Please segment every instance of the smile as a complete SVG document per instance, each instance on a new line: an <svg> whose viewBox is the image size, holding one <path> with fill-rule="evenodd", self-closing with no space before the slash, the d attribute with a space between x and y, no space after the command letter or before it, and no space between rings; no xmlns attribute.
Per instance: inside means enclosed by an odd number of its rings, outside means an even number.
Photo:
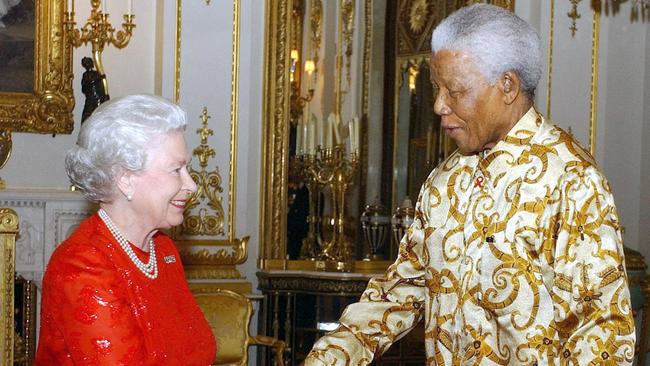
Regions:
<svg viewBox="0 0 650 366"><path fill-rule="evenodd" d="M186 201L184 200L173 200L169 202L174 206L178 207L179 208L184 208L186 203Z"/></svg>

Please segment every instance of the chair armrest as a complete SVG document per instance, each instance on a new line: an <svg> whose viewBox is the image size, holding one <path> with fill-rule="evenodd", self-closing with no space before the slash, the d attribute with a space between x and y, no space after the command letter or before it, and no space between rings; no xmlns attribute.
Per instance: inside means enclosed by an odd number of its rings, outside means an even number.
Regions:
<svg viewBox="0 0 650 366"><path fill-rule="evenodd" d="M284 354L286 345L285 342L272 337L262 335L250 336L250 345L259 345L271 347L275 349L275 356L276 364L280 366L284 366Z"/></svg>

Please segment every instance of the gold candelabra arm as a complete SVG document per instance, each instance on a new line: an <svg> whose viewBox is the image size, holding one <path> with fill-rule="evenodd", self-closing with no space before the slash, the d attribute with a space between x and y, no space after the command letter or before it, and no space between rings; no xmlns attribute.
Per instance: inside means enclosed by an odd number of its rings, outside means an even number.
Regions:
<svg viewBox="0 0 650 366"><path fill-rule="evenodd" d="M131 14L123 14L124 22L122 24L123 30L119 30L114 37L111 38L111 44L117 48L121 49L127 46L130 41L132 35L132 31L135 26L133 20L135 16Z"/></svg>
<svg viewBox="0 0 650 366"><path fill-rule="evenodd" d="M117 31L109 21L109 14L100 10L100 0L91 0L91 12L85 24L80 28L76 28L75 14L74 9L70 9L65 15L64 24L65 39L74 47L79 47L91 42L94 64L96 69L101 75L105 75L101 59L101 55L106 45L110 44L119 49L126 47L129 43L132 36L133 28L135 28L134 15L130 13L123 16L124 20L122 24L122 29ZM108 87L106 78L102 78L105 93L108 95Z"/></svg>

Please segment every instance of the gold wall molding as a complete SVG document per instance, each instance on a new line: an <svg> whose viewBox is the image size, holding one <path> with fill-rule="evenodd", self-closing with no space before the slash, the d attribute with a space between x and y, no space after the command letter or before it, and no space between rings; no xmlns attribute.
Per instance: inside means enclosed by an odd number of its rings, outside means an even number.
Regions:
<svg viewBox="0 0 650 366"><path fill-rule="evenodd" d="M235 204L236 196L237 174L238 127L239 79L239 62L240 36L241 0L233 0L233 38L232 61L230 121L229 179L228 186L228 208L227 235L230 241L235 240L236 234L236 206ZM180 84L181 64L182 16L182 0L176 0L175 62L174 79L174 102L180 103Z"/></svg>
<svg viewBox="0 0 650 366"><path fill-rule="evenodd" d="M0 343L3 348L0 358L0 364L5 365L13 365L14 345L14 282L15 260L15 239L18 232L18 217L15 211L7 208L0 208L0 242L2 246L0 250L0 262L2 266L0 269L0 291L2 298L2 303L0 307L2 314L0 322Z"/></svg>
<svg viewBox="0 0 650 366"><path fill-rule="evenodd" d="M228 205L229 209L228 232L228 237L231 241L235 240L236 224L236 209L235 202L236 198L237 178L236 173L237 169L238 125L239 82L239 62L240 18L241 0L233 0L233 31L232 46L231 95L230 126L230 154L229 177L229 191L228 195L229 199Z"/></svg>
<svg viewBox="0 0 650 366"><path fill-rule="evenodd" d="M250 237L246 236L241 239L229 240L175 240L188 278L226 279L240 278L242 277L235 266L245 263L248 257L248 246Z"/></svg>
<svg viewBox="0 0 650 366"><path fill-rule="evenodd" d="M371 61L370 58L372 50L373 24L373 0L365 0L363 9L364 29L363 46L362 79L362 92L361 107L362 115L360 121L361 125L360 129L361 133L360 140L359 160L361 163L359 167L360 172L359 187L359 196L358 212L362 212L365 205L365 201L367 192L367 185L368 167L369 163L368 158L369 153L368 136L369 117L370 113L369 106L370 65Z"/></svg>
<svg viewBox="0 0 650 366"><path fill-rule="evenodd" d="M596 138L598 98L599 68L600 27L600 9L596 9L593 14L592 31L591 83L590 102L589 133L589 149L591 154L595 156L596 148Z"/></svg>
<svg viewBox="0 0 650 366"><path fill-rule="evenodd" d="M572 22L570 28L573 37L575 37L575 33L576 33L578 29L577 26L577 20L581 18L581 14L578 11L578 4L579 4L581 0L570 0L572 6L571 10L567 13L567 16L572 19Z"/></svg>
<svg viewBox="0 0 650 366"><path fill-rule="evenodd" d="M193 150L193 154L199 162L200 170L195 170L191 165L189 168L190 175L196 183L198 188L197 192L191 195L186 205L183 222L180 227L180 235L195 236L199 235L204 236L214 236L224 234L224 213L221 194L223 190L221 186L222 179L217 165L214 171L207 171L208 160L215 156L215 150L210 147L208 143L208 137L213 135L213 130L208 127L208 119L212 117L209 116L207 107L204 107L201 115L202 127L196 131L200 138L200 145ZM198 213L194 214L194 210L199 206ZM210 213L205 206L212 208Z"/></svg>
<svg viewBox="0 0 650 366"><path fill-rule="evenodd" d="M65 1L51 0L36 1L34 64L34 88L32 93L14 92L0 92L0 128L14 132L49 133L61 133L68 134L72 132L74 125L72 113L74 102L72 83L73 76L72 69L72 47L66 38L64 30L64 21Z"/></svg>
<svg viewBox="0 0 650 366"><path fill-rule="evenodd" d="M549 31L548 53L547 68L547 81L546 104L546 117L551 121L551 109L552 87L553 58L554 36L554 8L555 0L550 0L550 8Z"/></svg>
<svg viewBox="0 0 650 366"><path fill-rule="evenodd" d="M263 105L263 148L262 179L260 199L260 265L264 266L264 259L284 259L286 251L286 220L288 168L289 98L289 60L288 27L290 14L288 10L289 0L268 0L266 4L265 29L272 31L266 32L265 47L264 91L269 91Z"/></svg>
<svg viewBox="0 0 650 366"><path fill-rule="evenodd" d="M176 0L176 18L175 41L175 55L174 78L174 102L178 104L180 103L180 78L181 56L181 29L182 25L181 10L181 0Z"/></svg>

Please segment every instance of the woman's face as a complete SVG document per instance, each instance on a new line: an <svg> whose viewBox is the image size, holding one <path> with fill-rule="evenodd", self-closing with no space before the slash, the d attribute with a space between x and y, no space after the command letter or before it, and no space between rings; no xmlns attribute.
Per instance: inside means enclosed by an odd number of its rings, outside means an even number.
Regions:
<svg viewBox="0 0 650 366"><path fill-rule="evenodd" d="M153 229L164 229L181 224L183 220L183 212L189 195L197 190L197 186L190 176L187 167L189 160L186 144L183 134L179 132L174 132L154 139L150 142L153 146L148 150L148 157L144 170L132 176L134 190L131 203L137 216L136 220L142 221L143 226Z"/></svg>

